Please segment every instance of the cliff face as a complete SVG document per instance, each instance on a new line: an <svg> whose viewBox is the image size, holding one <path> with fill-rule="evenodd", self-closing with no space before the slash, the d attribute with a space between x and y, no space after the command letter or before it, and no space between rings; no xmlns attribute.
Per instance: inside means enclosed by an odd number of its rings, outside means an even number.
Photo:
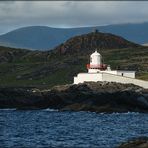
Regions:
<svg viewBox="0 0 148 148"><path fill-rule="evenodd" d="M62 111L89 111L101 113L102 112L108 113L117 112L148 112L148 90L145 90L137 86L130 84L125 84L102 82L95 83L91 82L93 83L88 83L76 85L66 85L53 87L51 90L41 90L33 88L11 88L7 89L3 88L0 89L0 108L7 108L30 109L36 109L47 108L58 109Z"/></svg>
<svg viewBox="0 0 148 148"><path fill-rule="evenodd" d="M61 54L67 53L84 52L91 51L95 49L116 49L120 48L119 49L123 48L136 47L141 46L137 44L136 44L126 40L127 39L122 38L122 37L107 33L95 32L91 32L93 33L86 34L79 36L74 37L68 40L67 41L56 48L54 49L58 52L63 53Z"/></svg>

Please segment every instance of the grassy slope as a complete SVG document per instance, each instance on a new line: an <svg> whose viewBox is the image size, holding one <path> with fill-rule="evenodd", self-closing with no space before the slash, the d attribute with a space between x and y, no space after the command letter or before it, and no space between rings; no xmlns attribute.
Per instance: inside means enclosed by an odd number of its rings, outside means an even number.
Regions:
<svg viewBox="0 0 148 148"><path fill-rule="evenodd" d="M12 53L7 56L10 61L0 62L0 86L31 86L46 87L50 87L54 85L60 84L73 83L73 77L79 72L86 72L86 65L89 61L89 53L78 54L68 55L62 55L62 56L48 52L38 52L40 51L31 52L23 49L21 53L19 49L12 49L0 47L0 54L5 56L10 52ZM138 70L137 77L141 79L148 80L148 47L140 47L133 49L113 49L98 51L103 55L105 63L110 64L114 69L119 66L123 69L127 68L132 70L134 69Z"/></svg>

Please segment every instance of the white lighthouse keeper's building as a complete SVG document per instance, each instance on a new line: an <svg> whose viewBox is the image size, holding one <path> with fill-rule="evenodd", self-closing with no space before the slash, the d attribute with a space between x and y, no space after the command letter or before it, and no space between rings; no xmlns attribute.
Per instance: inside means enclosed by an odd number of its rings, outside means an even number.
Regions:
<svg viewBox="0 0 148 148"><path fill-rule="evenodd" d="M75 77L74 78L74 84L77 84L85 82L89 82L106 81L110 82L125 83L131 83L137 85L138 85L144 88L148 88L148 81L146 81L135 79L135 71L131 71L117 70L111 70L110 66L102 63L102 58L101 54L96 51L90 55L90 64L87 64L88 73L80 73Z"/></svg>

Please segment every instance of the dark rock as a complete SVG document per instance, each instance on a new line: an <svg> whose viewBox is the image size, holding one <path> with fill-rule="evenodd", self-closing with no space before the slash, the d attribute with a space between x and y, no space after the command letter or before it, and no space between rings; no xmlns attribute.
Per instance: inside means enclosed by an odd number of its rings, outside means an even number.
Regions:
<svg viewBox="0 0 148 148"><path fill-rule="evenodd" d="M107 82L98 82L96 83L92 82L90 83L85 83L77 85L64 85L56 86L49 90L42 90L35 88L0 88L0 108L15 108L24 109L31 108L35 109L40 108L50 108L62 110L83 111L91 111L100 113L103 112L107 113L118 112L148 112L148 91L140 87L130 84L111 83Z"/></svg>
<svg viewBox="0 0 148 148"><path fill-rule="evenodd" d="M133 139L123 143L119 146L116 148L148 148L148 137L138 137L140 138Z"/></svg>

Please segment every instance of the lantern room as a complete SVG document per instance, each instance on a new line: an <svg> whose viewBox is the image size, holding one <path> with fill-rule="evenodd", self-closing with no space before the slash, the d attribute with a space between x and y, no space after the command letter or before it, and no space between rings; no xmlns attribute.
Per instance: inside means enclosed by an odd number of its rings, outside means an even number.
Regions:
<svg viewBox="0 0 148 148"><path fill-rule="evenodd" d="M95 52L90 55L90 64L87 64L87 68L88 70L91 69L104 70L108 69L107 68L107 65L102 63L102 55L101 57L100 53L97 52L97 49Z"/></svg>

